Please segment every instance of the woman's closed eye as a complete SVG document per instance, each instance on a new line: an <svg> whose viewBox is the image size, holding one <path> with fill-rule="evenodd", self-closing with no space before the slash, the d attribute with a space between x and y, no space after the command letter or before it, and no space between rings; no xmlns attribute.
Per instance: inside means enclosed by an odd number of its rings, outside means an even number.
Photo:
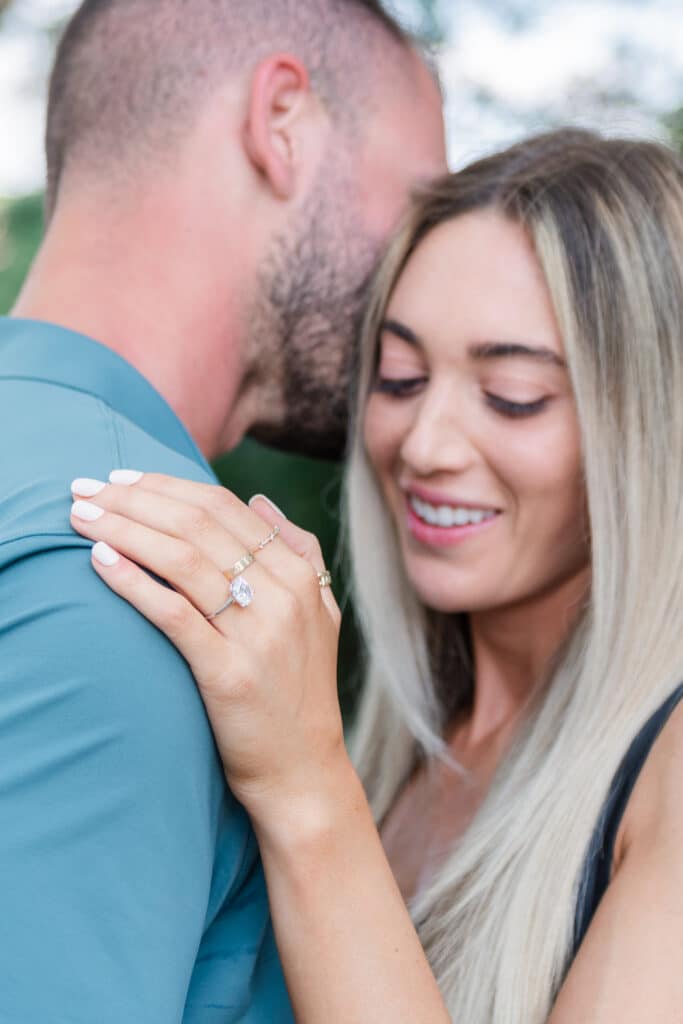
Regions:
<svg viewBox="0 0 683 1024"><path fill-rule="evenodd" d="M532 401L516 401L491 392L484 392L487 403L494 411L509 418L521 418L538 414L544 410L550 400L549 396L543 396ZM407 398L416 395L428 381L427 376L395 377L385 377L378 375L375 380L374 391L395 398Z"/></svg>
<svg viewBox="0 0 683 1024"><path fill-rule="evenodd" d="M532 401L521 402L512 400L490 392L484 392L487 403L498 413L509 418L521 418L534 415L543 411L547 406L550 400L550 396L543 396Z"/></svg>
<svg viewBox="0 0 683 1024"><path fill-rule="evenodd" d="M374 389L377 392L398 398L411 396L417 393L420 388L426 383L428 378L424 376L398 377L385 377L378 375L375 380Z"/></svg>

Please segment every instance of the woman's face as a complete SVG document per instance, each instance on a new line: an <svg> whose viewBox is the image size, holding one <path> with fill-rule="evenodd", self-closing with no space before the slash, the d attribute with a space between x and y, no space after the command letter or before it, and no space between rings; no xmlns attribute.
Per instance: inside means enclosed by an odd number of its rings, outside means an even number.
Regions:
<svg viewBox="0 0 683 1024"><path fill-rule="evenodd" d="M589 560L578 424L561 340L548 293L535 253L522 227L492 210L467 213L432 230L412 255L393 292L382 330L377 374L366 412L365 437L367 449L397 527L407 574L426 606L447 612L492 610L540 599L585 571Z"/></svg>

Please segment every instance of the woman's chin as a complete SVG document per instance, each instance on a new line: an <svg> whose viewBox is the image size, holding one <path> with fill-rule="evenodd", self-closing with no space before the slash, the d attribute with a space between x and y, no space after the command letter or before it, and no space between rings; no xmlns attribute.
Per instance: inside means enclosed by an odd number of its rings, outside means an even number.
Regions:
<svg viewBox="0 0 683 1024"><path fill-rule="evenodd" d="M466 613L477 610L477 604L472 595L467 595L460 592L456 592L446 587L440 588L422 581L413 581L413 589L420 603L431 610L447 614L453 614Z"/></svg>
<svg viewBox="0 0 683 1024"><path fill-rule="evenodd" d="M483 588L481 578L474 580L454 580L452 573L439 572L439 567L414 564L409 558L404 564L406 576L419 602L425 607L435 611L447 614L456 614L492 611L504 604L501 598L504 588L504 582L501 578Z"/></svg>

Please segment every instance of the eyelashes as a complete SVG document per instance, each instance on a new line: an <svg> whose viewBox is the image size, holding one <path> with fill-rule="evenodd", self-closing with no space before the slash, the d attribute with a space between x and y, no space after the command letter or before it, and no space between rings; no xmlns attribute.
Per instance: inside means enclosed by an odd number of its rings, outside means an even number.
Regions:
<svg viewBox="0 0 683 1024"><path fill-rule="evenodd" d="M394 397L406 397L415 393L422 384L426 383L427 378L418 378L396 379L377 377L374 386L374 391Z"/></svg>
<svg viewBox="0 0 683 1024"><path fill-rule="evenodd" d="M548 397L543 397L532 402L524 403L512 402L500 396L487 392L485 393L487 401L491 407L502 414L511 418L519 418L536 414L541 412L548 405Z"/></svg>
<svg viewBox="0 0 683 1024"><path fill-rule="evenodd" d="M541 412L546 408L550 399L546 395L531 402L515 402L490 392L484 392L485 399L490 408L501 415L510 418L522 418L532 416ZM429 378L422 377L398 379L378 377L375 380L373 391L395 398L407 398L416 395Z"/></svg>

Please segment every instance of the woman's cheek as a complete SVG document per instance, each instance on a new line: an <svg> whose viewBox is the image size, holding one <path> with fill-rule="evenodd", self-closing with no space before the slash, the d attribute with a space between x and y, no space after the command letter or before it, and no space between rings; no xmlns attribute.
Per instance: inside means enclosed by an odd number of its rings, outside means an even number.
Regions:
<svg viewBox="0 0 683 1024"><path fill-rule="evenodd" d="M508 447L498 449L504 453L504 462L496 465L497 474L514 500L519 527L532 539L532 543L542 543L548 550L557 551L576 546L585 531L585 490L578 432L574 430L572 420L564 417L546 425L546 429L535 431L526 438L519 436L509 439Z"/></svg>
<svg viewBox="0 0 683 1024"><path fill-rule="evenodd" d="M375 395L370 398L367 406L364 427L364 437L366 449L370 460L377 472L386 471L393 463L400 451L403 435L402 418L392 406L396 403L390 403Z"/></svg>
<svg viewBox="0 0 683 1024"><path fill-rule="evenodd" d="M504 465L500 467L501 475L506 475L513 487L527 493L536 493L540 495L566 493L567 489L575 489L582 475L582 463L579 434L573 417L563 412L563 414L549 417L542 423L529 423L535 429L527 431L508 431L505 446L499 447Z"/></svg>

